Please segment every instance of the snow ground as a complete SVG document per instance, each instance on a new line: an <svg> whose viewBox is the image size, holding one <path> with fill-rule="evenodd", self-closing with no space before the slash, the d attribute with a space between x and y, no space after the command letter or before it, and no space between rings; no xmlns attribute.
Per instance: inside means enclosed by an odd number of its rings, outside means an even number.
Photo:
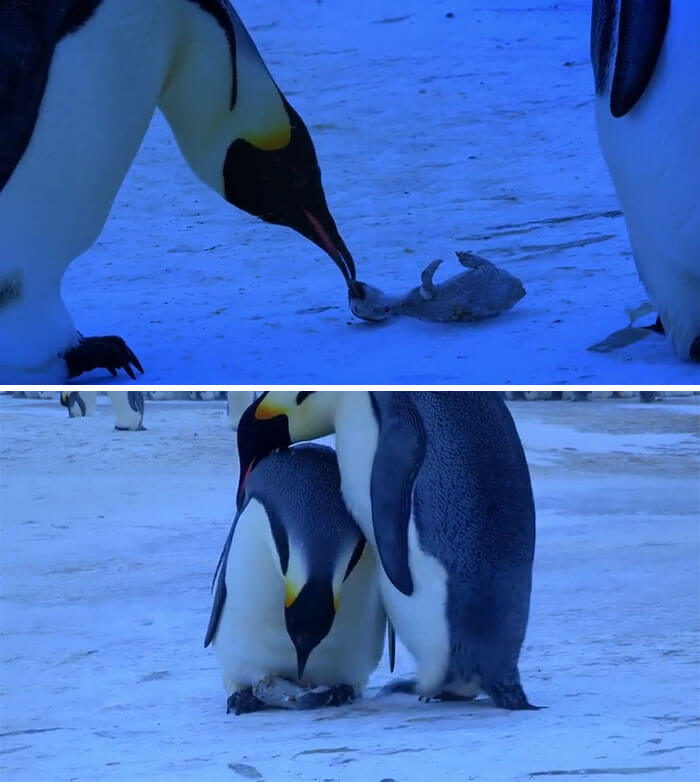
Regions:
<svg viewBox="0 0 700 782"><path fill-rule="evenodd" d="M237 717L225 714L225 697L214 655L201 647L210 607L209 583L232 515L237 468L234 439L221 402L147 402L144 432L114 432L110 405L102 396L94 418L69 419L55 401L0 398L2 508L1 569L2 613L0 764L7 782L46 780L363 780L528 780L558 776L695 780L700 769L700 579L700 407L696 397L643 406L634 401L510 402L529 456L538 508L538 538L531 619L520 665L529 699L547 710L509 714L488 702L424 704L405 694L376 699L377 689L391 678L384 658L364 699L348 707L310 712L265 712ZM412 674L412 658L400 647L396 676Z"/></svg>
<svg viewBox="0 0 700 782"><path fill-rule="evenodd" d="M502 318L475 324L434 324L404 319L376 326L356 320L348 309L341 275L320 250L288 229L266 225L233 209L202 185L184 164L163 118L157 114L97 245L71 265L62 288L78 329L86 334L121 334L146 367L145 383L300 383L678 384L698 381L698 367L678 361L658 335L609 355L585 350L628 322L624 311L646 299L634 267L622 216L595 137L588 47L590 0L560 2L415 0L324 0L290 3L285 0L239 0L236 5L281 88L306 120L316 144L331 210L358 264L358 277L391 293L402 293L418 284L420 271L437 256L447 261L438 279L460 272L453 251L471 249L521 277L529 294ZM99 370L79 379L83 383L116 382Z"/></svg>

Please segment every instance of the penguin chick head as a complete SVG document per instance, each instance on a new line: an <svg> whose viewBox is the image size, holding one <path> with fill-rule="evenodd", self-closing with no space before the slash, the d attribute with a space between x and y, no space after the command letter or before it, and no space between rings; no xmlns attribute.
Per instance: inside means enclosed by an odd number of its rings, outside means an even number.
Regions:
<svg viewBox="0 0 700 782"><path fill-rule="evenodd" d="M314 439L331 433L334 428L333 418L334 406L337 400L335 392L287 391L265 392L245 410L239 421L237 435L240 471L237 498L238 510L243 506L246 484L252 470L259 461L274 450L285 449L295 442Z"/></svg>
<svg viewBox="0 0 700 782"><path fill-rule="evenodd" d="M297 678L302 679L310 653L329 633L335 617L335 602L331 578L311 577L296 595L287 582L285 605L285 619L287 631L295 647L297 658Z"/></svg>
<svg viewBox="0 0 700 782"><path fill-rule="evenodd" d="M277 143L262 146L244 138L238 138L229 146L224 165L225 198L235 206L270 223L282 225L292 228L324 250L336 264L347 281L354 279L356 274L354 261L338 230L329 210L322 184L320 169L311 137L302 119L286 100L282 98L290 126Z"/></svg>

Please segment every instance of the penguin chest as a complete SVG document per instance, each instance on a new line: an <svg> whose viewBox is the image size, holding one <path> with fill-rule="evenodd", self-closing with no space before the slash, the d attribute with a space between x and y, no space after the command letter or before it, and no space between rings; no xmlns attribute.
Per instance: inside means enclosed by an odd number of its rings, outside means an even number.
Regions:
<svg viewBox="0 0 700 782"><path fill-rule="evenodd" d="M239 517L230 547L225 574L227 594L213 646L222 671L225 687L230 692L253 685L269 674L295 679L296 675L296 654L286 628L284 613L285 589L279 566L275 561L274 545L267 515L261 503L252 499L243 514Z"/></svg>

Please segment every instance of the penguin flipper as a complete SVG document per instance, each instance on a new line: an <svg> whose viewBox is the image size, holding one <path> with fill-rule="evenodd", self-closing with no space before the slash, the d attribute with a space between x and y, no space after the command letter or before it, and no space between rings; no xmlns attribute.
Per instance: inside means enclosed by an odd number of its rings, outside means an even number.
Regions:
<svg viewBox="0 0 700 782"><path fill-rule="evenodd" d="M408 560L408 528L411 512L413 485L425 454L425 434L420 416L407 394L395 392L385 393L371 393L374 409L379 421L379 437L372 470L370 490L374 533L379 556L384 570L394 586L405 595L413 594L413 582Z"/></svg>
<svg viewBox="0 0 700 782"><path fill-rule="evenodd" d="M396 636L394 628L390 621L387 621L387 634L388 648L390 668L390 672L393 673L395 668L396 646Z"/></svg>
<svg viewBox="0 0 700 782"><path fill-rule="evenodd" d="M615 117L622 117L632 109L644 93L653 75L664 40L670 13L670 0L621 0L618 33L618 46L610 99L611 114Z"/></svg>
<svg viewBox="0 0 700 782"><path fill-rule="evenodd" d="M235 517L228 534L218 561L212 582L212 589L214 589L214 597L208 625L204 642L204 648L208 647L216 634L221 615L227 594L227 590L225 582L226 565L231 544L237 521L240 515L240 510Z"/></svg>
<svg viewBox="0 0 700 782"><path fill-rule="evenodd" d="M143 392L137 391L136 392L128 391L127 394L127 400L130 407L133 411L143 416L144 412L144 399Z"/></svg>

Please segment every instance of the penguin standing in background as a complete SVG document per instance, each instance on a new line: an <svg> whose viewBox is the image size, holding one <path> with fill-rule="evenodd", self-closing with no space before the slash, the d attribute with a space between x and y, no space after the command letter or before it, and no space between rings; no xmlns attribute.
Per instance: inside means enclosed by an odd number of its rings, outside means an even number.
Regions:
<svg viewBox="0 0 700 782"><path fill-rule="evenodd" d="M215 575L215 594L204 646L212 644L223 673L224 686L229 694L228 709L238 713L255 710L265 705L255 694L255 686L269 677L278 677L316 690L302 695L296 708L347 702L360 693L381 658L386 617L381 602L375 557L347 510L340 492L340 475L333 450L313 443L272 454L251 466L239 496L239 508L226 541Z"/></svg>
<svg viewBox="0 0 700 782"><path fill-rule="evenodd" d="M417 661L418 690L428 697L474 697L481 689L505 709L532 709L520 683L518 660L528 621L535 538L535 512L527 463L514 423L500 395L493 392L301 392L267 392L244 412L238 430L240 473L238 501L242 502L258 460L271 451L297 441L335 434L343 497L381 563L382 597L391 625Z"/></svg>
<svg viewBox="0 0 700 782"><path fill-rule="evenodd" d="M60 293L61 280L70 262L92 245L101 231L117 191L138 150L156 107L161 108L190 167L203 181L233 205L268 222L291 227L327 252L348 282L355 278L355 265L327 206L314 146L304 122L277 87L243 23L228 0L65 0L58 2L0 2L0 370L0 383L58 382L102 366L115 375L120 368L134 378L134 369L144 372L135 354L119 336L82 336L75 327Z"/></svg>
<svg viewBox="0 0 700 782"><path fill-rule="evenodd" d="M668 333L679 357L700 361L700 120L700 47L697 40L700 27L700 4L694 0L593 0L591 35L591 57L595 81L598 138L623 211L638 272L660 319L650 329Z"/></svg>
<svg viewBox="0 0 700 782"><path fill-rule="evenodd" d="M239 420L242 414L247 408L256 398L256 392L252 391L230 391L226 393L227 399L226 415L230 425L235 430L237 429Z"/></svg>
<svg viewBox="0 0 700 782"><path fill-rule="evenodd" d="M76 391L72 392L60 392L60 404L67 408L70 418L85 417L85 416L94 415L97 402L97 392L83 391Z"/></svg>
<svg viewBox="0 0 700 782"><path fill-rule="evenodd" d="M144 411L144 394L139 391L117 391L113 392L108 392L116 418L115 429L119 431L144 431L143 421Z"/></svg>

